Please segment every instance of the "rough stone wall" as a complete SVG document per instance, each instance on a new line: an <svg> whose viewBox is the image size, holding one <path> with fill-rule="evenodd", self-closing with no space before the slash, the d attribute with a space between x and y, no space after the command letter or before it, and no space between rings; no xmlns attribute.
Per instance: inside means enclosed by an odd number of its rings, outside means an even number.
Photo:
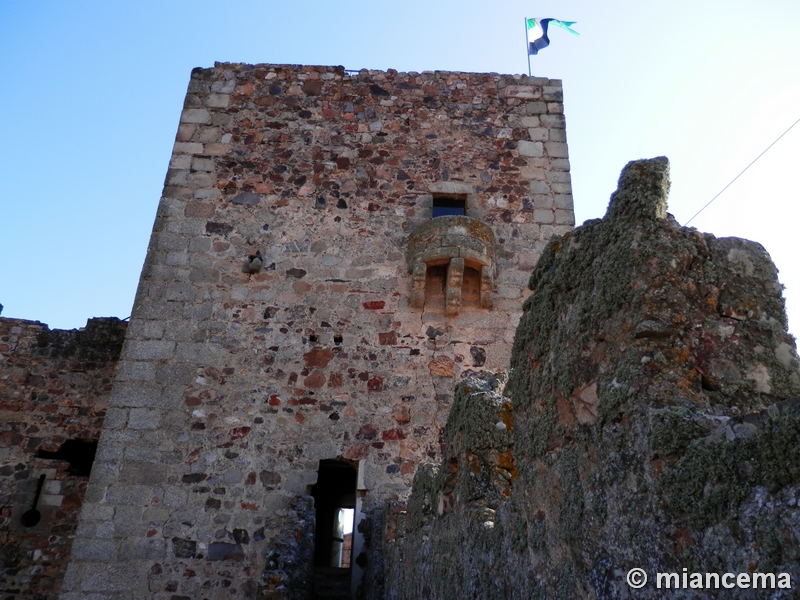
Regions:
<svg viewBox="0 0 800 600"><path fill-rule="evenodd" d="M115 366L120 353L127 323L114 319L90 319L83 330L52 330L38 322L0 318L0 511L0 597L23 599L54 599L64 575L88 478L70 472L71 463L63 460L36 457L39 451L56 452L66 440L97 441L107 407ZM41 474L46 476L38 506L41 518L38 524L26 528L21 522L22 516L31 509Z"/></svg>
<svg viewBox="0 0 800 600"><path fill-rule="evenodd" d="M736 238L719 239L678 225L666 211L668 162L662 158L628 164L604 219L591 221L550 243L530 278L531 296L526 300L513 351L513 374L505 391L513 402L513 465L517 470L508 499L499 501L490 487L480 498L464 497L449 511L433 503L446 492L444 462L437 480L421 469L407 509L392 507L397 524L387 535L387 598L666 598L713 598L719 591L656 589L656 573L788 573L794 588L800 584L800 412L798 358L787 325L776 269L760 244ZM725 589L725 598L795 598L797 589ZM625 574L634 567L645 569L651 579L642 590L628 588ZM487 473L461 464L458 477L476 481ZM483 501L496 510L493 520L472 508ZM489 446L505 453L508 442L495 439Z"/></svg>
<svg viewBox="0 0 800 600"><path fill-rule="evenodd" d="M359 461L358 543L365 544L356 571L365 570L362 595L376 599L382 595L380 536L385 501L406 498L417 463L438 459L454 384L466 368L507 366L528 274L552 235L570 231L573 219L560 81L494 74L347 72L339 67L220 64L193 72L116 382L85 504L63 598L219 598L242 597L305 598L312 517L307 496L321 459ZM434 203L443 196L465 202L466 216L491 228L465 227L458 217L439 229L439 254L407 256L409 236L430 220Z"/></svg>

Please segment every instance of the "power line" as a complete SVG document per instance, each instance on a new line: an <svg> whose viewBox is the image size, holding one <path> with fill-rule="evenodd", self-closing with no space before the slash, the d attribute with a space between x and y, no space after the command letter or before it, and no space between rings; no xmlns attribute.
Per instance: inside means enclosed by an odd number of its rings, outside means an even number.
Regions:
<svg viewBox="0 0 800 600"><path fill-rule="evenodd" d="M760 154L718 193L692 217L685 223L685 227L704 210L742 175L746 171L756 162L773 146L796 125L800 123L800 119L798 119L771 144Z"/></svg>

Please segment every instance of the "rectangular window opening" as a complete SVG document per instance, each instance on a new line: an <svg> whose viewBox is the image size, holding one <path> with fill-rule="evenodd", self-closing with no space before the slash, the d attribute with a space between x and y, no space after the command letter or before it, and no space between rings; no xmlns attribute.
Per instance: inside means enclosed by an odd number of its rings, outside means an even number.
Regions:
<svg viewBox="0 0 800 600"><path fill-rule="evenodd" d="M432 218L443 216L466 216L466 196L434 196L432 207Z"/></svg>

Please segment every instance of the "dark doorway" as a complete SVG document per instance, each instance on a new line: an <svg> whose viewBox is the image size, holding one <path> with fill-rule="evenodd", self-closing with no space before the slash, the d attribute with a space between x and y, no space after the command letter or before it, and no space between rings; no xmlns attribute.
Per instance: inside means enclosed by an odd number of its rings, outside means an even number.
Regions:
<svg viewBox="0 0 800 600"><path fill-rule="evenodd" d="M312 488L311 494L315 500L316 517L314 567L350 568L351 559L353 516L356 503L357 466L348 462L337 460L321 460L319 466L317 483Z"/></svg>

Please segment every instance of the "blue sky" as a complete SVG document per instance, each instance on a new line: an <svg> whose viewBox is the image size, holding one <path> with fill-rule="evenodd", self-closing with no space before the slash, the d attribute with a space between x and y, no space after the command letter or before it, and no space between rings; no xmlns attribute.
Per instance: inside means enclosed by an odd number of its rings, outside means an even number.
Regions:
<svg viewBox="0 0 800 600"><path fill-rule="evenodd" d="M800 3L795 0L626 0L569 0L537 2L415 1L393 4L362 1L316 2L142 0L138 2L0 0L0 53L5 61L0 87L0 295L4 316L39 320L60 328L81 327L90 316L129 316L191 69L219 61L342 65L349 69L445 70L526 73L524 17L551 17L576 21L579 38L559 29L551 32L552 45L531 59L532 74L562 79L577 221L602 216L622 166L629 160L666 154L672 162L671 212L683 224L800 116ZM787 291L791 330L800 331L800 260L795 260L800 198L800 124L690 224L719 236L734 235L759 241L771 253Z"/></svg>

